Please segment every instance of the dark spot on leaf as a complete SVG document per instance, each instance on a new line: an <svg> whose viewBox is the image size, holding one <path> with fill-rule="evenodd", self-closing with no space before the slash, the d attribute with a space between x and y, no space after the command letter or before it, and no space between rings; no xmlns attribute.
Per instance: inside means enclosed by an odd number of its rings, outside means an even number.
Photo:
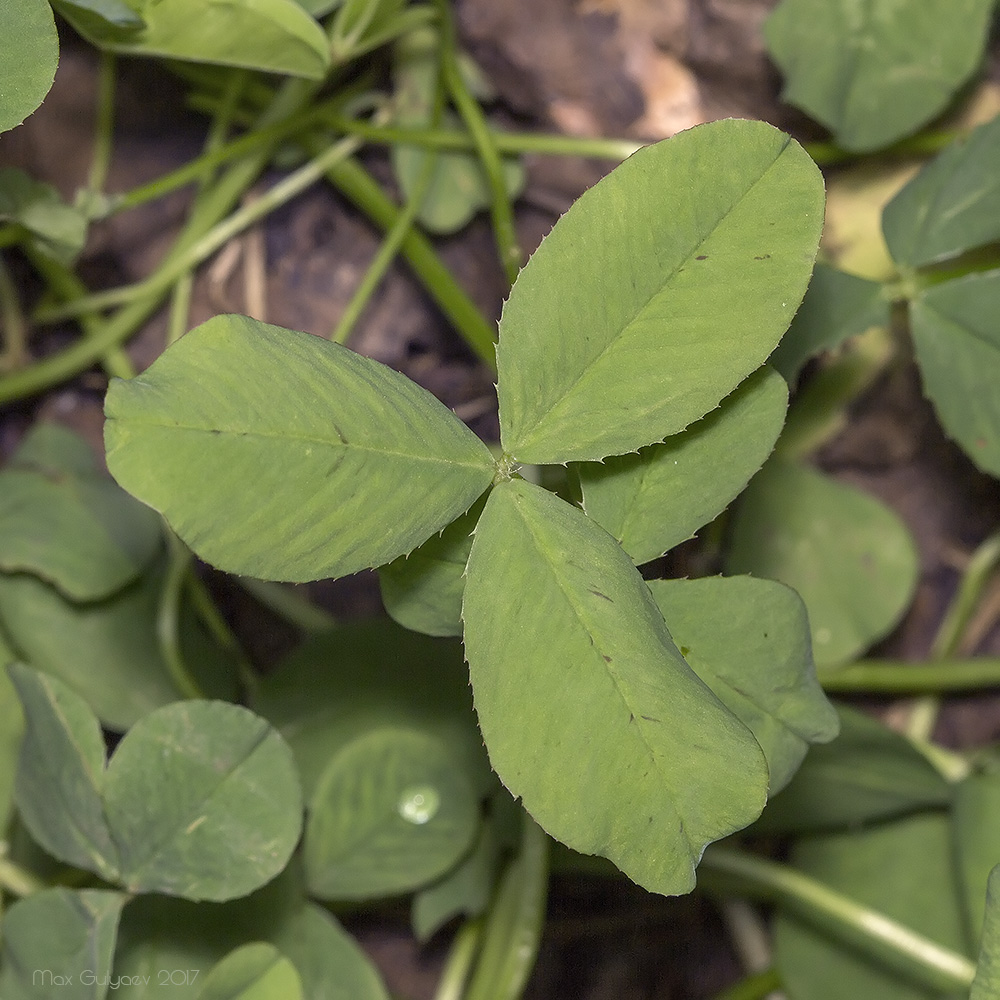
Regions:
<svg viewBox="0 0 1000 1000"><path fill-rule="evenodd" d="M603 593L597 590L593 589L589 589L589 592L595 596L599 597L612 603L614 603L612 599Z"/></svg>
<svg viewBox="0 0 1000 1000"><path fill-rule="evenodd" d="M661 720L650 716L642 715L641 718L646 721L657 723L659 723Z"/></svg>
<svg viewBox="0 0 1000 1000"><path fill-rule="evenodd" d="M764 254L762 255L758 255L754 257L754 260L764 260L772 258L770 254Z"/></svg>
<svg viewBox="0 0 1000 1000"><path fill-rule="evenodd" d="M632 723L636 720L634 714L630 713L630 715L629 722Z"/></svg>
<svg viewBox="0 0 1000 1000"><path fill-rule="evenodd" d="M612 662L612 658L606 654L602 654L602 657L604 661L608 663Z"/></svg>
<svg viewBox="0 0 1000 1000"><path fill-rule="evenodd" d="M333 424L333 428L336 433L343 444L345 445L349 444L348 440L341 430L337 424Z"/></svg>
<svg viewBox="0 0 1000 1000"><path fill-rule="evenodd" d="M690 648L683 645L679 647L682 656L686 657L690 653Z"/></svg>
<svg viewBox="0 0 1000 1000"><path fill-rule="evenodd" d="M215 435L219 435L221 434L221 430L216 428L212 428L211 430L210 428L210 434Z"/></svg>
<svg viewBox="0 0 1000 1000"><path fill-rule="evenodd" d="M708 255L698 255L693 259L699 260L699 261L707 259Z"/></svg>

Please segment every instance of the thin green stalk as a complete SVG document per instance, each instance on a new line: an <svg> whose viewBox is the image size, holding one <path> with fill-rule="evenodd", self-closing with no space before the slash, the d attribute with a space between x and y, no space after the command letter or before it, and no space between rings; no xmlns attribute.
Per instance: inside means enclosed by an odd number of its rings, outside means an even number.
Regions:
<svg viewBox="0 0 1000 1000"><path fill-rule="evenodd" d="M947 147L958 138L968 133L967 129L927 131L903 140L878 153L879 157L927 157ZM804 143L804 148L819 166L831 166L856 161L863 156L870 157L871 154L861 154L844 149L830 141L822 142Z"/></svg>
<svg viewBox="0 0 1000 1000"><path fill-rule="evenodd" d="M0 257L0 338L0 371L15 370L21 367L27 360L27 324L21 306L17 288L4 261Z"/></svg>
<svg viewBox="0 0 1000 1000"><path fill-rule="evenodd" d="M445 315L477 355L495 372L496 368L494 330L468 296L460 287L449 270L436 254L429 240L412 228L401 241L400 250L429 293ZM383 230L389 230L397 221L400 211L378 184L355 160L348 158L328 172L328 180Z"/></svg>
<svg viewBox="0 0 1000 1000"><path fill-rule="evenodd" d="M713 845L706 850L699 871L699 881L709 891L743 895L771 902L836 940L930 989L945 992L968 990L975 974L975 963L965 956L947 948L869 907L865 906L791 867L724 846Z"/></svg>
<svg viewBox="0 0 1000 1000"><path fill-rule="evenodd" d="M170 346L186 333L189 325L190 311L194 282L194 273L190 271L177 279L172 289L165 342L166 346Z"/></svg>
<svg viewBox="0 0 1000 1000"><path fill-rule="evenodd" d="M0 891L24 898L49 887L33 874L0 854Z"/></svg>
<svg viewBox="0 0 1000 1000"><path fill-rule="evenodd" d="M195 611L217 642L233 656L238 674L246 692L251 693L255 691L258 682L258 678L234 633L220 612L203 581L192 564L186 578L185 585Z"/></svg>
<svg viewBox="0 0 1000 1000"><path fill-rule="evenodd" d="M490 210L499 256L509 285L513 285L523 263L523 255L517 240L512 203L507 190L502 163L494 138L481 107L469 91L461 72L458 61L458 43L450 0L437 0L442 36L442 72L445 85L473 140L486 177L490 195Z"/></svg>
<svg viewBox="0 0 1000 1000"><path fill-rule="evenodd" d="M464 989L474 961L479 949L484 924L480 918L463 922L453 941L434 996L434 1000L463 1000Z"/></svg>
<svg viewBox="0 0 1000 1000"><path fill-rule="evenodd" d="M485 919L482 948L464 1000L519 1000L526 985L537 956L544 919L548 878L548 837L525 812L523 816L522 838L519 851L502 876L495 898Z"/></svg>
<svg viewBox="0 0 1000 1000"><path fill-rule="evenodd" d="M117 57L113 52L101 51L99 67L96 122L93 152L88 177L87 188L94 195L100 195L104 189L111 160L115 109L115 95L117 64Z"/></svg>
<svg viewBox="0 0 1000 1000"><path fill-rule="evenodd" d="M568 156L615 160L623 160L643 147L643 143L625 139L605 138L585 138L553 134L509 132L492 130L492 141L500 154L511 155L533 153L543 155ZM360 136L373 143L384 145L408 145L445 151L475 151L474 139L468 133L446 128L416 127L403 127L373 124L364 120L349 118L340 113L317 109L317 117L339 131Z"/></svg>
<svg viewBox="0 0 1000 1000"><path fill-rule="evenodd" d="M763 971L751 974L715 996L714 1000L763 1000L771 993L781 989L782 985L780 976L776 968L772 967Z"/></svg>
<svg viewBox="0 0 1000 1000"><path fill-rule="evenodd" d="M954 659L921 663L887 660L860 660L843 667L818 669L818 677L823 687L828 693L921 694L968 691L987 688L1000 687L1000 658L983 656L967 659Z"/></svg>
<svg viewBox="0 0 1000 1000"><path fill-rule="evenodd" d="M181 647L180 636L180 616L181 600L185 584L193 565L193 555L169 528L164 525L168 543L168 565L161 592L156 621L156 632L160 648L166 662L170 676L178 690L185 698L199 699L207 697L187 668Z"/></svg>
<svg viewBox="0 0 1000 1000"><path fill-rule="evenodd" d="M245 577L236 578L239 585L258 601L291 624L308 634L316 634L329 631L337 627L338 623L334 616L305 598L293 586Z"/></svg>

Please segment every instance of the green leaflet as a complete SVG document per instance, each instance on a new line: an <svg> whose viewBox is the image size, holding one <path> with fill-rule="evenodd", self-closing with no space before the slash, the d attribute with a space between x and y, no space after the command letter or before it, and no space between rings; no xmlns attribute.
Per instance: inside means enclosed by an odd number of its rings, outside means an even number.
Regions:
<svg viewBox="0 0 1000 1000"><path fill-rule="evenodd" d="M641 886L663 893L689 892L704 845L749 823L762 808L767 784L766 764L756 741L689 668L674 645L645 583L615 540L577 509L525 481L510 480L495 487L478 524L468 567L464 606L465 642L479 723L493 764L502 781L549 833L579 852L604 854Z"/></svg>
<svg viewBox="0 0 1000 1000"><path fill-rule="evenodd" d="M20 704L7 670L8 665L13 662L13 654L5 648L2 635L0 635L0 829L7 829L12 810L17 759L24 732L24 719Z"/></svg>
<svg viewBox="0 0 1000 1000"><path fill-rule="evenodd" d="M16 793L18 808L33 837L55 857L124 884L131 891L161 892L196 899L222 900L244 895L271 879L286 865L301 828L301 796L291 754L283 740L261 719L241 707L222 702L188 701L166 706L139 720L122 739L105 769L103 740L96 719L81 699L60 682L16 664L10 670L24 708L27 729L19 764Z"/></svg>
<svg viewBox="0 0 1000 1000"><path fill-rule="evenodd" d="M953 814L953 833L958 868L961 899L970 943L977 947L980 943L984 928L983 901L991 871L1000 857L1000 774L995 770L996 762L995 757L987 770L973 772L955 787Z"/></svg>
<svg viewBox="0 0 1000 1000"><path fill-rule="evenodd" d="M0 24L4 25L0 37L0 133L18 125L40 105L52 85L57 67L59 51L58 38L52 12L46 0L0 0Z"/></svg>
<svg viewBox="0 0 1000 1000"><path fill-rule="evenodd" d="M969 1000L993 1000L1000 992L1000 865L996 865L990 874L988 882L983 938L975 978L971 988Z"/></svg>
<svg viewBox="0 0 1000 1000"><path fill-rule="evenodd" d="M26 239L43 253L64 264L70 264L83 247L87 234L87 219L80 210L65 203L52 185L38 181L16 168L0 167L0 221L11 222L22 228Z"/></svg>
<svg viewBox="0 0 1000 1000"><path fill-rule="evenodd" d="M56 2L60 13L84 37L96 47L122 53L212 63L321 80L330 65L329 47L320 25L292 0L175 0L141 0L135 6L140 24L128 20L117 5L110 9L102 5ZM115 15L115 21L106 19L109 13Z"/></svg>
<svg viewBox="0 0 1000 1000"><path fill-rule="evenodd" d="M582 196L559 221L520 274L502 313L498 354L501 439L505 451L519 461L542 464L602 458L631 451L677 433L708 412L766 360L794 315L808 283L822 226L823 190L821 175L809 156L784 134L761 122L726 120L700 126L639 151Z"/></svg>
<svg viewBox="0 0 1000 1000"><path fill-rule="evenodd" d="M127 490L163 513L182 539L207 561L228 571L274 580L299 581L343 575L385 563L409 551L464 512L489 485L495 466L487 448L433 396L391 369L323 339L234 316L218 316L185 335L136 380L113 382L106 400L108 467Z"/></svg>
<svg viewBox="0 0 1000 1000"><path fill-rule="evenodd" d="M914 0L875 0L840 2L825 0L783 0L765 23L764 32L772 57L786 76L783 96L828 127L841 147L857 152L879 149L909 134L943 110L957 89L978 66L986 43L993 0L955 0L946 4Z"/></svg>
<svg viewBox="0 0 1000 1000"><path fill-rule="evenodd" d="M241 946L225 957L208 973L198 1000L303 1000L302 985L294 965L273 945L261 941Z"/></svg>
<svg viewBox="0 0 1000 1000"><path fill-rule="evenodd" d="M911 302L912 334L924 388L945 430L980 468L1000 478L1000 395L997 390L1000 367L1000 329L996 323L1000 310L1000 270L968 276L927 288Z"/></svg>
<svg viewBox="0 0 1000 1000"><path fill-rule="evenodd" d="M784 379L765 365L723 400L720 407L680 433L632 454L608 458L602 463L584 463L577 467L585 512L618 540L637 565L652 560L686 539L718 514L735 498L771 453L783 425L788 395Z"/></svg>
<svg viewBox="0 0 1000 1000"><path fill-rule="evenodd" d="M328 763L310 800L303 847L307 884L312 894L321 899L367 899L401 894L428 884L452 868L472 847L479 825L478 801L460 763L441 740L418 730L385 727L371 731L344 746Z"/></svg>
<svg viewBox="0 0 1000 1000"><path fill-rule="evenodd" d="M91 889L74 891L64 888L50 888L19 900L3 916L2 970L0 974L0 992L5 1000L44 1000L53 996L71 1000L103 1000L107 996L120 912L128 898L124 893Z"/></svg>
<svg viewBox="0 0 1000 1000"><path fill-rule="evenodd" d="M795 834L857 829L863 824L929 809L948 807L952 798L952 788L932 764L909 740L869 716L843 705L837 705L841 733L833 742L812 747L787 788L770 801L753 829L766 833Z"/></svg>
<svg viewBox="0 0 1000 1000"><path fill-rule="evenodd" d="M774 457L751 482L734 516L727 571L774 578L799 591L808 609L817 666L832 666L848 661L888 633L909 605L918 577L917 553L908 530L896 514L874 498L813 469Z"/></svg>
<svg viewBox="0 0 1000 1000"><path fill-rule="evenodd" d="M889 322L890 304L883 294L883 285L817 263L806 295L787 332L769 360L769 364L779 371L789 384L793 384L805 362L820 351L833 349L850 337L861 334L873 326L887 326Z"/></svg>
<svg viewBox="0 0 1000 1000"><path fill-rule="evenodd" d="M793 590L772 581L743 577L716 577L693 580L649 581L649 587L665 619L672 636L691 668L753 733L767 758L770 779L769 794L776 793L790 781L811 743L825 743L837 736L838 719L817 681L811 653L808 621L802 601Z"/></svg>
<svg viewBox="0 0 1000 1000"><path fill-rule="evenodd" d="M136 578L151 561L161 543L160 520L100 472L89 446L74 434L57 425L35 426L7 467L0 474L0 569L8 573L23 571L45 579L69 597L81 602L106 598Z"/></svg>
<svg viewBox="0 0 1000 1000"><path fill-rule="evenodd" d="M809 838L800 841L793 853L792 864L844 894L883 913L936 942L961 953L965 948L953 869L950 861L949 822L946 812L925 813L866 829ZM776 926L776 963L789 994L799 1000L859 1000L863 997L889 1000L938 1000L947 993L899 975L897 970L859 955L854 949L836 943L804 921L780 915Z"/></svg>
<svg viewBox="0 0 1000 1000"><path fill-rule="evenodd" d="M995 166L1000 156L1000 121L999 117L974 130L965 138L954 141L912 179L887 205L882 215L882 228L893 260L902 267L920 267L960 254L965 251L1000 239L1000 179Z"/></svg>

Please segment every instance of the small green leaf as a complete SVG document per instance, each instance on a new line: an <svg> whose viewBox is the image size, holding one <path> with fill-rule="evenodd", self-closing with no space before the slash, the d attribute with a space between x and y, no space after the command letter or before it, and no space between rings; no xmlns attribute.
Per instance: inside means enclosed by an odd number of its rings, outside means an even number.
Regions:
<svg viewBox="0 0 1000 1000"><path fill-rule="evenodd" d="M921 170L887 205L882 215L882 227L893 260L900 266L919 267L949 258L1000 239L1000 179L995 168L1000 154L1000 121L998 117L974 130L966 137L950 143L943 152Z"/></svg>
<svg viewBox="0 0 1000 1000"><path fill-rule="evenodd" d="M460 644L407 631L388 620L344 624L332 632L304 642L260 682L251 706L283 733L295 755L306 799L310 799L329 760L352 740L377 727L413 728L432 733L448 746L453 760L462 762L471 785L485 795L493 784L472 710L472 699Z"/></svg>
<svg viewBox="0 0 1000 1000"><path fill-rule="evenodd" d="M857 829L865 824L927 809L947 807L952 799L952 788L922 753L906 738L859 711L840 704L837 709L840 721L840 734L831 744L812 746L788 787L770 801L753 829L765 833L792 834Z"/></svg>
<svg viewBox="0 0 1000 1000"><path fill-rule="evenodd" d="M753 733L767 758L770 777L769 794L774 794L788 783L812 743L825 743L837 736L838 719L817 681L811 652L808 620L801 599L790 589L773 581L739 577L693 580L650 581L649 586L673 638L693 670Z"/></svg>
<svg viewBox="0 0 1000 1000"><path fill-rule="evenodd" d="M586 463L577 467L585 512L615 537L637 565L651 560L691 537L696 530L719 514L740 492L770 454L783 424L788 398L787 388L781 377L766 366L739 386L718 408L682 432L630 455L608 458L602 463Z"/></svg>
<svg viewBox="0 0 1000 1000"><path fill-rule="evenodd" d="M983 901L991 871L1000 857L1000 773L992 769L974 772L955 787L953 811L954 836L961 894L970 941L978 946L983 930ZM990 762L995 767L995 760Z"/></svg>
<svg viewBox="0 0 1000 1000"><path fill-rule="evenodd" d="M95 11L92 4L59 3L59 11L80 34L98 48L132 55L152 56L232 66L321 80L330 65L329 47L321 27L293 0L213 0L208 5L202 0L142 0L137 9L141 26L121 15L109 20L104 4Z"/></svg>
<svg viewBox="0 0 1000 1000"><path fill-rule="evenodd" d="M764 24L764 35L773 58L786 77L783 97L831 129L838 144L857 153L880 149L913 132L944 109L957 89L979 65L987 39L993 0L955 0L947 5L917 0L868 0L862 3L832 3L827 0L783 0Z"/></svg>
<svg viewBox="0 0 1000 1000"><path fill-rule="evenodd" d="M138 12L142 5L142 0L53 0L54 5L59 11L68 8L82 16L95 16L118 28L142 28L145 22Z"/></svg>
<svg viewBox="0 0 1000 1000"><path fill-rule="evenodd" d="M303 996L300 978L293 964L272 945L264 942L255 942L240 947L225 957L208 973L198 1000L300 1000Z"/></svg>
<svg viewBox="0 0 1000 1000"><path fill-rule="evenodd" d="M498 352L501 440L506 451L519 461L541 464L602 458L631 451L679 432L714 408L768 358L791 320L807 287L823 222L823 186L819 171L808 155L786 135L761 122L729 120L704 124L637 152L583 196L561 218L517 279L502 314Z"/></svg>
<svg viewBox="0 0 1000 1000"><path fill-rule="evenodd" d="M161 523L154 513L128 495L98 470L88 445L74 434L55 425L39 425L30 433L27 444L0 474L0 569L10 573L24 571L40 577L59 588L66 596L79 601L97 600L111 595L136 578L151 561L161 543ZM48 450L76 450L60 468L53 463L35 464L29 456L46 452L47 444L32 445L33 438L59 438L64 442ZM89 460L90 469L80 468Z"/></svg>
<svg viewBox="0 0 1000 1000"><path fill-rule="evenodd" d="M12 223L22 228L29 242L34 244L43 253L64 264L70 264L83 247L87 234L87 220L81 212L63 202L57 190L51 185L38 181L17 168L5 167L0 169L0 221Z"/></svg>
<svg viewBox="0 0 1000 1000"><path fill-rule="evenodd" d="M364 899L408 892L440 877L465 855L473 843L479 824L478 804L473 790L442 742L418 730L379 728L355 739L336 754L323 773L310 802L303 849L309 891L321 899Z"/></svg>
<svg viewBox="0 0 1000 1000"><path fill-rule="evenodd" d="M485 503L485 496L438 535L433 536L408 555L399 558L379 569L379 579L383 604L393 619L406 628L432 636L458 636L462 634L461 610L464 587L464 573L472 542L472 534Z"/></svg>
<svg viewBox="0 0 1000 1000"><path fill-rule="evenodd" d="M888 326L890 305L884 296L882 285L818 263L804 299L790 327L768 362L790 383L794 382L803 364L818 352L835 348L848 338L859 335L872 326Z"/></svg>
<svg viewBox="0 0 1000 1000"><path fill-rule="evenodd" d="M21 818L36 841L56 858L114 880L118 871L118 850L103 807L105 748L98 721L82 699L60 682L16 663L8 669L25 712L26 730L20 753L16 781L16 799Z"/></svg>
<svg viewBox="0 0 1000 1000"><path fill-rule="evenodd" d="M113 382L108 394L106 437L109 469L126 489L163 513L182 539L207 561L228 571L266 579L296 581L341 576L386 563L411 550L465 511L490 484L496 466L486 446L435 398L397 372L329 341L235 316L218 316L185 335L137 379Z"/></svg>
<svg viewBox="0 0 1000 1000"><path fill-rule="evenodd" d="M94 889L75 891L63 888L51 888L19 900L3 916L2 970L0 974L0 994L7 1000L49 1000L54 997L70 1000L103 1000L108 994L118 921L122 907L129 897L121 893Z"/></svg>
<svg viewBox="0 0 1000 1000"><path fill-rule="evenodd" d="M39 106L52 86L58 62L59 52L58 38L52 12L46 0L0 0L0 24L4 25L0 37L0 133L18 125ZM4 196L0 184L0 200Z"/></svg>
<svg viewBox="0 0 1000 1000"><path fill-rule="evenodd" d="M13 803L15 777L19 752L25 729L24 715L6 667L14 662L13 656L0 634L0 830L6 830Z"/></svg>
<svg viewBox="0 0 1000 1000"><path fill-rule="evenodd" d="M918 558L911 536L899 516L876 499L805 466L773 458L751 482L734 516L727 572L773 578L799 591L809 612L816 663L822 667L842 664L866 649L893 629L909 604L917 582Z"/></svg>
<svg viewBox="0 0 1000 1000"><path fill-rule="evenodd" d="M793 865L839 892L882 913L947 948L963 953L965 946L951 858L948 815L942 812L922 814L867 829L802 839L792 854ZM855 1000L873 998L880 1000L932 1000L956 994L914 980L900 970L860 955L855 949L836 943L806 922L779 913L776 929L776 964L784 987L798 1000Z"/></svg>
<svg viewBox="0 0 1000 1000"><path fill-rule="evenodd" d="M1000 332L996 320L1000 307L1000 270L974 274L925 289L911 304L912 334L925 391L932 402L945 431L955 439L977 466L995 477L1000 477L1000 396L997 392L997 374L1000 370Z"/></svg>
<svg viewBox="0 0 1000 1000"><path fill-rule="evenodd" d="M302 818L301 794L292 755L284 741L266 722L242 707L223 702L187 701L163 707L135 723L119 744L109 764L104 787L105 811L120 849L121 880L133 891L157 892L218 901L243 896L272 878L284 868L299 837Z"/></svg>
<svg viewBox="0 0 1000 1000"><path fill-rule="evenodd" d="M506 786L549 833L578 851L605 855L637 883L660 893L689 892L704 845L748 824L762 808L767 783L765 759L751 734L691 671L675 647L645 583L619 545L580 511L534 485L514 479L495 486L477 528L468 567L464 609L466 647L478 716L492 764Z"/></svg>
<svg viewBox="0 0 1000 1000"><path fill-rule="evenodd" d="M986 898L986 907L982 938L982 943L975 978L972 985L969 1000L994 1000L1000 993L1000 864L992 869L989 877Z"/></svg>

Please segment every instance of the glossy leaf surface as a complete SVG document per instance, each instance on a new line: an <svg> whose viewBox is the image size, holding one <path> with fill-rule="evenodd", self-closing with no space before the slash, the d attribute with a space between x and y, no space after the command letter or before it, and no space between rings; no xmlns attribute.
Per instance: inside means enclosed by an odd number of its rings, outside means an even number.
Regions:
<svg viewBox="0 0 1000 1000"><path fill-rule="evenodd" d="M105 598L135 579L150 562L161 544L160 518L99 472L89 446L76 435L55 425L37 425L6 468L0 472L0 569L9 572L23 571L47 580L69 597L81 602ZM62 438L50 446L38 438ZM55 457L59 450L70 453Z"/></svg>
<svg viewBox="0 0 1000 1000"><path fill-rule="evenodd" d="M124 893L90 889L74 891L62 887L46 889L17 901L3 916L2 969L0 973L0 992L5 1000L45 1000L54 996L73 1000L103 1000L107 996L120 912L128 897Z"/></svg>
<svg viewBox="0 0 1000 1000"><path fill-rule="evenodd" d="M965 950L956 888L950 859L949 824L946 812L917 815L869 829L804 839L793 852L793 864L836 890L883 913L937 943L961 953ZM862 997L884 1000L928 1000L948 994L899 974L899 970L860 955L854 949L832 941L803 921L780 915L776 926L776 960L785 988L798 1000L858 1000Z"/></svg>
<svg viewBox="0 0 1000 1000"><path fill-rule="evenodd" d="M208 973L198 1000L302 1000L303 995L299 976L293 964L272 945L262 942L255 942L243 946L230 953Z"/></svg>
<svg viewBox="0 0 1000 1000"><path fill-rule="evenodd" d="M906 738L873 718L847 706L839 705L840 734L832 743L812 747L789 785L768 804L754 830L791 834L856 829L865 824L923 810L948 807L953 789L922 753Z"/></svg>
<svg viewBox="0 0 1000 1000"><path fill-rule="evenodd" d="M494 463L487 448L434 397L395 371L329 341L235 316L218 316L185 335L136 380L113 382L106 399L108 467L125 488L164 514L182 539L207 561L228 571L274 580L301 581L343 575L385 563L411 550L467 509L492 481Z"/></svg>
<svg viewBox="0 0 1000 1000"><path fill-rule="evenodd" d="M200 0L142 0L137 6L142 25L114 23L76 4L59 4L60 12L80 34L97 47L122 53L219 64L316 79L322 78L330 64L328 45L320 27L294 0L214 0L209 5Z"/></svg>
<svg viewBox="0 0 1000 1000"><path fill-rule="evenodd" d="M637 565L652 560L693 535L695 531L720 513L740 492L770 454L781 430L787 404L787 389L781 377L766 366L743 383L712 412L681 433L632 454L608 458L602 463L587 463L577 466L585 513L613 535Z"/></svg>
<svg viewBox="0 0 1000 1000"><path fill-rule="evenodd" d="M673 638L694 672L708 685L724 705L751 730L766 755L770 776L769 795L777 792L789 782L812 743L825 743L837 736L837 716L818 684L812 659L808 620L801 599L790 589L773 581L742 577L713 577L696 580L649 581L649 586Z"/></svg>
<svg viewBox="0 0 1000 1000"><path fill-rule="evenodd" d="M783 97L831 129L838 144L859 153L882 148L914 131L943 110L954 93L979 64L987 38L992 0L957 0L946 5L918 0L869 0L863 3L831 3L826 0L784 0L765 23L764 32L772 57L786 76Z"/></svg>
<svg viewBox="0 0 1000 1000"><path fill-rule="evenodd" d="M957 255L965 251L1000 239L1000 181L995 166L1000 156L1000 121L999 117L974 130L966 138L955 140L906 185L885 208L882 219L884 235L893 259L901 266L918 267Z"/></svg>
<svg viewBox="0 0 1000 1000"><path fill-rule="evenodd" d="M577 509L544 490L518 479L495 486L477 528L468 567L464 608L465 642L477 713L492 764L506 786L549 833L578 851L605 855L634 880L655 892L689 892L704 845L750 822L762 807L767 781L765 760L753 736L691 671L672 642L660 612L631 561L612 538Z"/></svg>
<svg viewBox="0 0 1000 1000"><path fill-rule="evenodd" d="M803 465L773 458L751 482L735 514L727 571L774 578L799 591L809 612L815 661L820 666L841 664L869 647L892 629L908 606L917 582L918 563L913 541L905 525L894 512L874 498Z"/></svg>
<svg viewBox="0 0 1000 1000"><path fill-rule="evenodd" d="M46 0L0 0L0 22L4 27L0 37L0 133L17 126L40 105L53 83L59 57L59 44L52 12Z"/></svg>
<svg viewBox="0 0 1000 1000"><path fill-rule="evenodd" d="M822 225L823 188L818 169L805 152L786 135L761 122L729 120L702 125L639 151L583 195L557 223L519 276L502 313L498 354L501 439L504 449L520 462L545 463L598 459L635 450L679 432L710 411L768 357L791 320L808 283Z"/></svg>
<svg viewBox="0 0 1000 1000"><path fill-rule="evenodd" d="M335 756L324 771L310 801L303 848L307 883L312 894L322 899L365 899L401 894L431 882L453 867L471 847L479 826L478 801L459 763L452 761L443 742L417 730L381 728L356 738Z"/></svg>
<svg viewBox="0 0 1000 1000"><path fill-rule="evenodd" d="M996 324L1000 310L1000 270L985 273L971 275L928 288L911 303L912 334L925 392L931 400L944 429L980 468L1000 478L1000 394L996 391L1000 369L1000 327Z"/></svg>

